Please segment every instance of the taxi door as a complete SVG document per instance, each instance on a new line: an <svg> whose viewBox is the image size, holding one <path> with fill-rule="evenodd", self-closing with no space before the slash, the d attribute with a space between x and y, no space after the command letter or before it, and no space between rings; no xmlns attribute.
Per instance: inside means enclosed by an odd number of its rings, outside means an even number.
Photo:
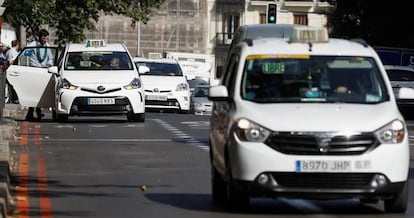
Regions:
<svg viewBox="0 0 414 218"><path fill-rule="evenodd" d="M7 68L6 75L7 80L13 87L17 95L20 105L28 107L44 107L42 108L54 107L55 95L55 78L53 74L48 72L48 68L44 67L38 67L32 66L32 59L34 54L33 50L37 47L26 47L20 52L18 57L16 58L17 62ZM57 62L57 47L47 47L48 50L53 58L51 63L55 66ZM44 47L39 49L45 49Z"/></svg>

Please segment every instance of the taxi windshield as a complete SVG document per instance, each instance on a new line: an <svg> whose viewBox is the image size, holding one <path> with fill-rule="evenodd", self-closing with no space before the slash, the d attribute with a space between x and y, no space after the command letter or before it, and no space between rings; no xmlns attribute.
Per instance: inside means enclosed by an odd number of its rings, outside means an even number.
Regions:
<svg viewBox="0 0 414 218"><path fill-rule="evenodd" d="M66 57L64 66L65 70L91 70L95 71L104 70L132 70L133 66L128 54L125 52L111 52L113 51L105 52L93 52L87 51L89 52L83 51L85 52L69 52Z"/></svg>
<svg viewBox="0 0 414 218"><path fill-rule="evenodd" d="M349 57L315 56L293 57L289 58L283 57L266 57L256 56L254 57L247 57L241 85L241 97L246 100L261 103L295 103L312 102L373 104L383 102L389 100L389 96L383 78L373 58L365 57Z"/></svg>
<svg viewBox="0 0 414 218"><path fill-rule="evenodd" d="M157 62L148 62L142 61L144 62L136 62L137 67L142 66L146 66L151 70L143 75L162 76L183 76L181 69L177 63Z"/></svg>

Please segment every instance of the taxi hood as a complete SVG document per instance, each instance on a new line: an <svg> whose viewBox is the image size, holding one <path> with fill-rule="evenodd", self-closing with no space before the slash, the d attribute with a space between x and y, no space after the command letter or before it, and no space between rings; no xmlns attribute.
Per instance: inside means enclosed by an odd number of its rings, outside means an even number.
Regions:
<svg viewBox="0 0 414 218"><path fill-rule="evenodd" d="M145 89L147 90L151 90L155 88L157 88L161 90L175 90L178 84L182 83L186 83L186 78L183 76L161 76L145 75L141 75L141 79Z"/></svg>
<svg viewBox="0 0 414 218"><path fill-rule="evenodd" d="M389 101L378 104L342 104L320 103L290 104L259 104L252 102L243 102L243 106L239 107L238 116L246 118L273 131L373 131L395 119L403 119L395 105Z"/></svg>
<svg viewBox="0 0 414 218"><path fill-rule="evenodd" d="M128 70L111 70L110 72L106 71L69 71L64 73L61 77L66 79L70 82L75 85L90 84L121 84L123 85L128 84L136 77L139 75L134 71Z"/></svg>

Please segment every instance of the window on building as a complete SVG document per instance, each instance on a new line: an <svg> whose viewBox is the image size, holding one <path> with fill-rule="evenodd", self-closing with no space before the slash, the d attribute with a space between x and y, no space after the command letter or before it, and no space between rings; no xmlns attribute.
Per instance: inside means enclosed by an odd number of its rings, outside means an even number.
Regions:
<svg viewBox="0 0 414 218"><path fill-rule="evenodd" d="M308 25L308 19L307 14L294 14L294 24L304 25Z"/></svg>
<svg viewBox="0 0 414 218"><path fill-rule="evenodd" d="M226 39L231 39L233 38L233 34L237 29L240 25L240 15L238 14L227 14L223 17L225 17L225 19L223 23L224 27L223 28L224 31L227 35Z"/></svg>

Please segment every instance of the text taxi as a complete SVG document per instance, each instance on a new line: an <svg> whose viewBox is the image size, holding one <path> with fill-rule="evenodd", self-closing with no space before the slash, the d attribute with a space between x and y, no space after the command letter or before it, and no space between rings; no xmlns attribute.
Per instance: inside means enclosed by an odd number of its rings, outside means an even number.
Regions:
<svg viewBox="0 0 414 218"><path fill-rule="evenodd" d="M84 44L69 43L63 50L59 58L54 62L54 66L47 68L31 67L31 61L35 56L32 48L26 48L21 52L17 63L7 68L7 79L14 87L21 105L29 107L52 107L54 111L54 118L60 121L67 121L69 116L98 115L126 115L128 120L144 122L145 118L145 102L144 93L139 75L126 46L120 43L107 44L102 40L89 40ZM56 48L50 47L40 49L46 49L56 54Z"/></svg>
<svg viewBox="0 0 414 218"><path fill-rule="evenodd" d="M409 147L408 134L405 122L398 109L389 80L379 57L371 47L365 44L341 39L329 39L325 28L295 27L290 38L266 38L242 41L233 47L229 53L227 66L220 84L209 89L209 97L214 103L210 127L210 152L212 171L212 195L215 202L227 201L233 209L244 208L248 205L250 197L339 198L356 198L364 202L376 202L383 199L386 212L404 212L407 207L408 195ZM413 89L402 88L399 94L405 98L413 97Z"/></svg>

